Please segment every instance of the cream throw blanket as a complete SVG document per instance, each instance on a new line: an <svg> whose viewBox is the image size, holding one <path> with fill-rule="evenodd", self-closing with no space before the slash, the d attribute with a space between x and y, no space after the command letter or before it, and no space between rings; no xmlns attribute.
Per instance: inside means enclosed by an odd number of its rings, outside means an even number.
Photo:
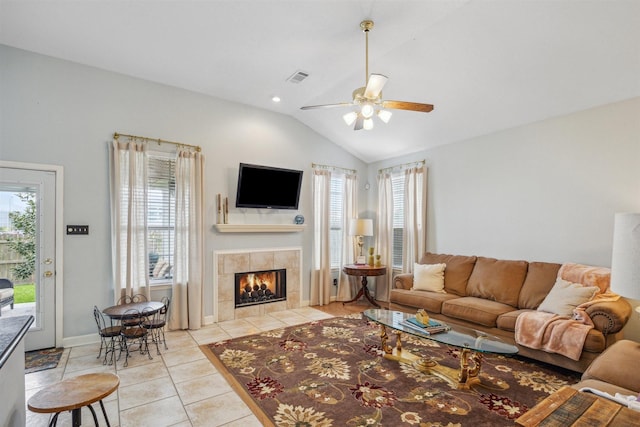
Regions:
<svg viewBox="0 0 640 427"><path fill-rule="evenodd" d="M517 317L515 328L515 340L517 344L531 348L548 352L560 354L573 360L579 360L589 331L594 327L593 323L585 310L591 305L599 302L619 300L620 296L610 292L608 282L610 270L605 268L592 267L576 264L564 264L559 272L558 277L588 286L599 286L602 292L589 301L578 306L573 312L573 318L561 316L556 314L538 311L524 312Z"/></svg>

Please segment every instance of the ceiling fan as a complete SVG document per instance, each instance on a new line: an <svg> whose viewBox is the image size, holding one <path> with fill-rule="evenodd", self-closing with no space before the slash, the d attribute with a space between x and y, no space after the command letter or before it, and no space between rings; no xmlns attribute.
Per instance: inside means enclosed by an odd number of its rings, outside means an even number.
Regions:
<svg viewBox="0 0 640 427"><path fill-rule="evenodd" d="M417 103L404 101L383 100L381 91L389 78L381 74L373 74L369 75L368 52L368 39L369 31L374 27L374 22L370 20L365 20L360 23L360 27L365 34L365 71L366 75L365 82L365 86L355 89L352 94L353 100L350 102L308 106L301 107L302 110L339 107L357 107L342 117L349 126L354 124L354 130L359 130L363 129L368 130L373 128L373 114L377 115L384 123L388 123L392 114L388 109L408 110L428 113L433 110L434 106L430 104Z"/></svg>

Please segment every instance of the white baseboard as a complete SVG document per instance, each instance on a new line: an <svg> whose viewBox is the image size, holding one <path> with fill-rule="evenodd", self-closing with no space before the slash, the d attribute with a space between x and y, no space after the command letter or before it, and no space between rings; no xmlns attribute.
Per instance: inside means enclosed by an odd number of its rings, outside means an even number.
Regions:
<svg viewBox="0 0 640 427"><path fill-rule="evenodd" d="M65 348L86 345L98 343L100 342L100 337L95 333L93 334L85 335L81 336L69 337L63 338L63 347Z"/></svg>
<svg viewBox="0 0 640 427"><path fill-rule="evenodd" d="M81 336L69 337L63 338L63 347L65 348L86 345L98 343L101 342L99 336L95 333ZM214 315L205 316L204 321L204 325L210 325L214 324ZM302 300L301 303L301 307L306 307L310 305L308 300ZM331 297L331 301L335 301L336 296Z"/></svg>

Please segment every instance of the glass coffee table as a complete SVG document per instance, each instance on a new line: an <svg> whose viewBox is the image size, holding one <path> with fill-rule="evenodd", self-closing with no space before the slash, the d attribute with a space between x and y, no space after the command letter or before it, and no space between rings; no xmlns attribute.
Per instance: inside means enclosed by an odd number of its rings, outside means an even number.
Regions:
<svg viewBox="0 0 640 427"><path fill-rule="evenodd" d="M447 325L451 328L447 331L429 334L402 323L415 315L392 310L370 309L363 312L365 317L379 324L380 328L381 346L385 353L384 358L410 364L420 371L430 373L446 380L454 387L460 389L469 389L472 385L481 383L479 376L481 368L481 353L492 353L510 355L516 354L518 350L516 346L505 343L499 338L473 329L455 325ZM401 336L404 333L461 348L459 370L438 364L435 360L416 355L402 348ZM387 343L388 339L386 327L390 327L396 335L396 346L392 347Z"/></svg>

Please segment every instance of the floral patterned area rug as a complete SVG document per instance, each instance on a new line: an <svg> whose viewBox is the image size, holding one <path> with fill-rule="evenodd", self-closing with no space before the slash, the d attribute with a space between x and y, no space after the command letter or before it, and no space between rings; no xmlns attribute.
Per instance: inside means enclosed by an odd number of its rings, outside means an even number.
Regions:
<svg viewBox="0 0 640 427"><path fill-rule="evenodd" d="M26 374L43 370L56 368L60 360L64 350L63 348L52 348L48 349L25 352L25 372Z"/></svg>
<svg viewBox="0 0 640 427"><path fill-rule="evenodd" d="M514 420L547 396L565 385L578 382L579 374L539 365L518 358L487 354L482 354L481 383L466 390L459 390L437 376L422 372L412 366L383 358L378 325L356 314L345 317L337 317L201 346L202 350L225 377L264 425L289 426L411 426L514 426ZM415 353L432 357L444 366L459 368L459 349L424 339L404 335L403 348Z"/></svg>

